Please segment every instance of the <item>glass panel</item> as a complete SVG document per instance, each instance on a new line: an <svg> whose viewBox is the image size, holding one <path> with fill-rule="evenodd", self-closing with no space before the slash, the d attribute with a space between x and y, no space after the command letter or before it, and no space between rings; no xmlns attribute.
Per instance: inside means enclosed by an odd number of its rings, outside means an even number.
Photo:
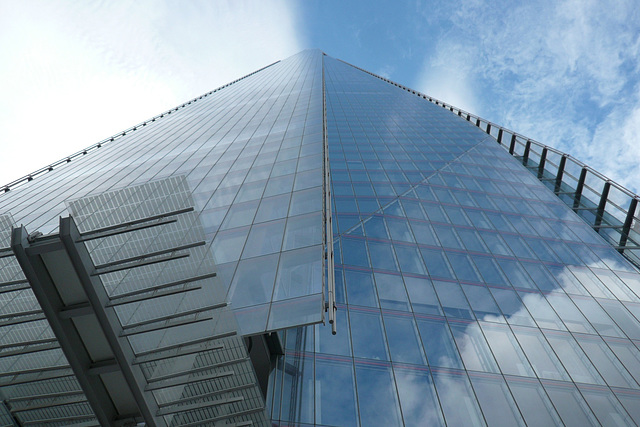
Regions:
<svg viewBox="0 0 640 427"><path fill-rule="evenodd" d="M330 358L316 356L316 423L326 425L358 425L357 413L355 385L352 361L350 359Z"/></svg>
<svg viewBox="0 0 640 427"><path fill-rule="evenodd" d="M505 323L505 321L489 290L485 286L480 286L461 284L462 288L477 318L484 321Z"/></svg>
<svg viewBox="0 0 640 427"><path fill-rule="evenodd" d="M463 360L465 366L467 370L471 370L498 373L500 372L489 347L479 326L476 322L470 323L459 321L450 321L449 325L453 333L454 338Z"/></svg>
<svg viewBox="0 0 640 427"><path fill-rule="evenodd" d="M543 379L542 383L563 421L566 426L571 427L599 426L599 423L578 391L573 384L569 383L554 382Z"/></svg>
<svg viewBox="0 0 640 427"><path fill-rule="evenodd" d="M350 309L349 315L352 337L353 353L355 357L361 357L371 359L384 360L388 360L388 357L380 313L376 311L365 311Z"/></svg>
<svg viewBox="0 0 640 427"><path fill-rule="evenodd" d="M507 383L520 410L526 422L528 427L545 427L555 425L562 425L562 422L543 388L537 380L533 380L522 378L510 377L506 377Z"/></svg>
<svg viewBox="0 0 640 427"><path fill-rule="evenodd" d="M612 392L607 387L590 387L577 385L580 391L601 424L607 426L634 426L635 424L627 414Z"/></svg>
<svg viewBox="0 0 640 427"><path fill-rule="evenodd" d="M403 276L378 273L375 273L375 280L381 307L385 308L405 311L409 310L409 304L402 277Z"/></svg>
<svg viewBox="0 0 640 427"><path fill-rule="evenodd" d="M405 367L400 367L395 364L394 369L404 423L407 426L416 426L420 425L437 426L444 426L444 422L439 403L435 392L434 385L428 370L419 368Z"/></svg>
<svg viewBox="0 0 640 427"><path fill-rule="evenodd" d="M444 312L447 317L454 317L466 319L473 319L473 316L469 307L465 296L457 282L447 282L436 280L432 281Z"/></svg>
<svg viewBox="0 0 640 427"><path fill-rule="evenodd" d="M275 276L275 270L272 265L277 265L279 254L274 254L240 261L229 292L230 298L233 302L234 308L238 308L263 303L269 302L272 296Z"/></svg>
<svg viewBox="0 0 640 427"><path fill-rule="evenodd" d="M574 336L584 351L607 383L608 385L613 386L629 388L638 388L638 385L611 351L602 340L600 337L575 334Z"/></svg>
<svg viewBox="0 0 640 427"><path fill-rule="evenodd" d="M438 394L445 417L447 425L462 426L481 426L486 425L479 408L474 393L464 372L437 370L432 371Z"/></svg>
<svg viewBox="0 0 640 427"><path fill-rule="evenodd" d="M288 218L286 226L283 248L283 250L289 250L322 243L322 217L320 213L315 214L304 215Z"/></svg>
<svg viewBox="0 0 640 427"><path fill-rule="evenodd" d="M299 356L287 353L285 359L283 373L283 397L281 407L280 420L301 423L313 423L314 419L314 381L313 358L306 356Z"/></svg>
<svg viewBox="0 0 640 427"><path fill-rule="evenodd" d="M275 253L280 251L282 244L285 222L285 220L277 220L253 226L249 234L245 248L242 254L242 259Z"/></svg>
<svg viewBox="0 0 640 427"><path fill-rule="evenodd" d="M350 305L358 305L374 307L378 307L378 302L372 274L367 272L361 272L347 269L344 271L345 277L345 281L348 301Z"/></svg>
<svg viewBox="0 0 640 427"><path fill-rule="evenodd" d="M500 325L485 323L480 324L491 349L502 372L506 374L534 377L534 372L515 338L508 327Z"/></svg>
<svg viewBox="0 0 640 427"><path fill-rule="evenodd" d="M483 413L488 425L493 426L503 426L507 427L514 426L524 426L525 424L502 376L493 376L470 373L469 376L479 402Z"/></svg>
<svg viewBox="0 0 640 427"><path fill-rule="evenodd" d="M574 382L578 382L604 385L605 383L595 368L570 334L566 333L551 331L543 331L548 341L568 372Z"/></svg>
<svg viewBox="0 0 640 427"><path fill-rule="evenodd" d="M444 315L430 280L426 278L421 278L406 276L404 276L404 280L407 292L414 312L419 313L439 315Z"/></svg>
<svg viewBox="0 0 640 427"><path fill-rule="evenodd" d="M274 293L274 301L314 294L322 292L322 265L323 251L321 246L316 246L298 250L283 252L280 258Z"/></svg>
<svg viewBox="0 0 640 427"><path fill-rule="evenodd" d="M512 327L513 331L516 337L538 377L543 378L570 381L569 377L562 365L542 334L540 330L530 328Z"/></svg>
<svg viewBox="0 0 640 427"><path fill-rule="evenodd" d="M397 362L426 365L426 361L416 326L412 315L405 316L386 314L383 316L387 339L392 361Z"/></svg>
<svg viewBox="0 0 640 427"><path fill-rule="evenodd" d="M420 333L429 364L432 366L439 366L453 368L462 368L462 364L454 341L449 330L447 323L443 320L418 318L417 321Z"/></svg>
<svg viewBox="0 0 640 427"><path fill-rule="evenodd" d="M398 402L396 389L394 384L393 375L389 366L383 365L379 365L356 362L356 373L358 392L358 400L361 426L372 426L376 425L385 426L401 426L402 422Z"/></svg>

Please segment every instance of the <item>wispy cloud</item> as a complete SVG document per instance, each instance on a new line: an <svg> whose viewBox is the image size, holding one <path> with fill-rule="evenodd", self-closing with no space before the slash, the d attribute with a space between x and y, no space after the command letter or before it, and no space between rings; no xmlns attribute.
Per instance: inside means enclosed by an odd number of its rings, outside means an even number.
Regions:
<svg viewBox="0 0 640 427"><path fill-rule="evenodd" d="M436 10L452 27L437 39L437 54L426 59L422 79L425 91L438 96L437 91L451 80L458 81L459 88L450 99L442 96L443 100L456 105L456 96L463 102L460 106L547 144L569 152L602 172L636 191L640 190L640 134L637 129L640 110L640 81L638 77L640 53L640 13L634 1L605 2L590 0L565 0L553 3L538 1L517 5L511 3L474 0L451 5L452 13ZM463 103L471 104L474 99L475 108L467 107ZM423 11L431 15L435 11Z"/></svg>
<svg viewBox="0 0 640 427"><path fill-rule="evenodd" d="M287 1L265 2L154 2L148 1L54 3L46 1L0 3L0 40L6 41L0 46L0 80L2 84L0 103L0 185L10 181L171 107L302 49L305 43L300 31L296 7Z"/></svg>

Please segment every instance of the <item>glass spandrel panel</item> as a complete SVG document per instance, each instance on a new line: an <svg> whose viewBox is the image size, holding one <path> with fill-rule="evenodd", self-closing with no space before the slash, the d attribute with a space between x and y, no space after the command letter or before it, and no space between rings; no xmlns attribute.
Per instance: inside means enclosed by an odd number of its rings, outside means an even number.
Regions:
<svg viewBox="0 0 640 427"><path fill-rule="evenodd" d="M431 426L445 426L444 421L432 379L429 371L425 368L399 365L395 364L394 369L404 424L407 425L419 425L423 424Z"/></svg>
<svg viewBox="0 0 640 427"><path fill-rule="evenodd" d="M542 386L537 380L524 378L512 377L506 377L506 381L517 404L526 422L527 426L544 427L554 425L562 425L562 422L554 407Z"/></svg>
<svg viewBox="0 0 640 427"><path fill-rule="evenodd" d="M369 272L365 272L348 269L344 271L348 303L351 305L361 306L378 307L378 299L375 285L374 284L373 274Z"/></svg>
<svg viewBox="0 0 640 427"><path fill-rule="evenodd" d="M547 380L543 380L542 383L564 424L572 427L599 426L600 424L579 392L572 383L554 382Z"/></svg>
<svg viewBox="0 0 640 427"><path fill-rule="evenodd" d="M500 325L485 323L480 323L482 329L499 366L503 374L508 375L517 375L522 376L535 377L535 374L519 344L508 327Z"/></svg>
<svg viewBox="0 0 640 427"><path fill-rule="evenodd" d="M541 331L533 328L513 327L512 329L521 347L525 353L538 378L552 379L566 381L570 381L570 378L551 347L550 347Z"/></svg>
<svg viewBox="0 0 640 427"><path fill-rule="evenodd" d="M393 362L407 363L419 365L426 365L426 360L422 348L418 332L413 316L407 315L399 315L385 314L383 316L386 336L389 346L389 351Z"/></svg>
<svg viewBox="0 0 640 427"><path fill-rule="evenodd" d="M634 426L635 424L631 418L617 399L611 390L605 387L590 387L578 385L579 390L588 404L601 425L614 426Z"/></svg>
<svg viewBox="0 0 640 427"><path fill-rule="evenodd" d="M417 322L420 334L429 365L451 368L462 368L462 363L457 348L446 321L437 319L429 319L418 317Z"/></svg>
<svg viewBox="0 0 640 427"><path fill-rule="evenodd" d="M477 322L450 321L449 324L464 364L466 370L499 373L498 366L479 326Z"/></svg>
<svg viewBox="0 0 640 427"><path fill-rule="evenodd" d="M614 354L600 337L587 335L575 334L574 336L581 347L609 386L639 389L638 384L628 372Z"/></svg>
<svg viewBox="0 0 640 427"><path fill-rule="evenodd" d="M477 319L479 320L491 322L505 323L505 320L491 293L487 287L467 284L462 284L461 286Z"/></svg>
<svg viewBox="0 0 640 427"><path fill-rule="evenodd" d="M418 313L437 315L444 315L431 281L427 278L407 276L403 276L407 293L408 294L413 312Z"/></svg>
<svg viewBox="0 0 640 427"><path fill-rule="evenodd" d="M447 425L483 426L486 425L475 396L468 379L464 371L451 371L440 369L432 369L433 378Z"/></svg>
<svg viewBox="0 0 640 427"><path fill-rule="evenodd" d="M605 385L604 381L589 359L571 335L567 333L552 331L544 331L545 337L564 366L574 382Z"/></svg>
<svg viewBox="0 0 640 427"><path fill-rule="evenodd" d="M358 425L358 413L356 401L355 383L352 359L334 358L316 356L315 372L316 384L316 397L317 401L315 423L323 425Z"/></svg>
<svg viewBox="0 0 640 427"><path fill-rule="evenodd" d="M381 308L386 309L409 311L409 303L402 276L382 273L375 273L374 277L375 277L376 286Z"/></svg>
<svg viewBox="0 0 640 427"><path fill-rule="evenodd" d="M492 376L485 374L470 373L469 376L477 397L484 416L489 426L525 426L524 421L502 377L498 376Z"/></svg>
<svg viewBox="0 0 640 427"><path fill-rule="evenodd" d="M385 364L377 364L361 362L356 361L355 367L358 392L358 401L361 425L372 425L401 426L402 422L395 384L391 367Z"/></svg>
<svg viewBox="0 0 640 427"><path fill-rule="evenodd" d="M349 312L349 319L351 328L353 352L354 357L359 358L365 358L379 360L388 360L388 355L381 315L379 311L368 311L351 309Z"/></svg>

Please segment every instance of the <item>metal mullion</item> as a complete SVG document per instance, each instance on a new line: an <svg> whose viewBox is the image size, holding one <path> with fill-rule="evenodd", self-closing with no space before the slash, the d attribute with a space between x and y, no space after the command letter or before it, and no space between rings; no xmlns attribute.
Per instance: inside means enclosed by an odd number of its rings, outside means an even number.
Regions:
<svg viewBox="0 0 640 427"><path fill-rule="evenodd" d="M43 344L44 345L37 344L29 345L25 345L23 348L19 349L0 352L0 357L4 357L18 355L22 355L27 354L56 349L60 348L59 342L55 341L55 342Z"/></svg>
<svg viewBox="0 0 640 427"><path fill-rule="evenodd" d="M89 403L82 393L82 395L75 394L77 395L72 395L62 396L62 399L55 401L30 405L20 408L11 408L11 413L24 412L33 410L66 405L80 403ZM61 401L65 399L66 397L67 401ZM71 396L81 396L79 397L73 397ZM46 398L50 396L45 396Z"/></svg>
<svg viewBox="0 0 640 427"><path fill-rule="evenodd" d="M240 396L210 401L200 402L181 406L173 407L174 408L168 407L162 408L158 410L157 415L161 416L183 412L190 411L196 409L201 409L216 406L244 401L244 397Z"/></svg>
<svg viewBox="0 0 640 427"><path fill-rule="evenodd" d="M130 230L126 228L147 223L156 220L160 220L168 217L182 214L194 211L194 207L189 207L178 210L155 215L110 226L104 227L86 232L80 233L80 239L77 241L85 241L113 235L113 234L109 234L103 235L103 233L107 233L116 230L120 230L114 234L119 234L137 230L138 228ZM143 228L151 227L164 224L160 223L158 224L150 224L146 227ZM177 219L171 219L166 223L172 223L177 221Z"/></svg>
<svg viewBox="0 0 640 427"><path fill-rule="evenodd" d="M233 417L237 417L245 415L249 415L257 412L264 411L264 407L260 408L257 408L241 412L236 413L232 413L204 420L181 425L181 427L192 427L204 425L203 424L204 421L210 422L214 422L221 421ZM242 422L236 423L237 427L252 425L253 422L247 421L247 422ZM245 424L248 422L251 424Z"/></svg>
<svg viewBox="0 0 640 427"><path fill-rule="evenodd" d="M129 292L110 296L111 301L108 305L113 304L117 304L118 300L125 299L129 297L136 296L160 289L167 288L210 278L214 277L218 274L214 273L211 273L184 279L168 283L153 286L146 288L133 291Z"/></svg>
<svg viewBox="0 0 640 427"><path fill-rule="evenodd" d="M180 259L185 258L191 255L188 253L180 253L176 254L171 254L163 256L160 258L149 260L144 259L131 264L121 265L106 268L101 271L95 271L91 273L91 276L96 276L111 273L128 269L136 268L148 265Z"/></svg>
<svg viewBox="0 0 640 427"><path fill-rule="evenodd" d="M6 398L5 401L10 403L15 402L20 402L24 401L42 399L62 397L74 395L84 395L83 390L75 390L77 391L54 392L49 392L43 395L36 395L24 396L12 398Z"/></svg>
<svg viewBox="0 0 640 427"><path fill-rule="evenodd" d="M178 321L171 322L170 320L163 324L157 325L150 324L141 326L137 329L129 330L124 330L118 335L121 337L126 337L143 333L151 332L153 331L191 324L211 320L213 320L213 316L208 316L197 318L198 313L195 318Z"/></svg>
<svg viewBox="0 0 640 427"><path fill-rule="evenodd" d="M221 378L229 376L235 375L235 371L229 370L231 371L225 371L213 374L205 375L200 377L178 378L174 378L170 380L166 383L161 384L160 382L156 383L150 383L145 387L145 391L150 391L157 390L170 387L182 385L191 383L192 384L209 380Z"/></svg>
<svg viewBox="0 0 640 427"><path fill-rule="evenodd" d="M115 226L106 228L115 228L112 230L107 230L94 234L93 232L85 237L81 237L78 241L83 242L89 241L101 238L105 238L123 234L135 231L144 230L146 229L174 223L177 223L177 219L161 219L153 223L144 223L131 225L126 228L120 229ZM151 221L151 218L146 220Z"/></svg>
<svg viewBox="0 0 640 427"><path fill-rule="evenodd" d="M150 355L154 357L160 353L170 351L181 352L182 347L186 347L229 337L237 335L237 331L231 331L225 333L195 340L189 342L176 344L169 346L153 349L138 353L132 362L132 363L137 364L155 360L173 357L174 356L161 357L158 359L150 358Z"/></svg>
<svg viewBox="0 0 640 427"><path fill-rule="evenodd" d="M162 403L158 405L161 409L167 406L176 405L182 403L204 398L211 397L222 394L227 393L239 391L254 387L254 384L243 384L245 385L236 386L231 388L218 390L211 392L205 393L200 395L196 395L184 398L181 398L173 401Z"/></svg>
<svg viewBox="0 0 640 427"><path fill-rule="evenodd" d="M246 358L234 359L211 365L202 366L195 368L185 370L163 375L158 377L151 377L146 380L150 383L153 383L170 379L184 376L200 372L223 367L233 365L244 362L250 362L250 358Z"/></svg>
<svg viewBox="0 0 640 427"><path fill-rule="evenodd" d="M125 330L137 327L164 321L201 313L203 312L225 307L228 306L226 302L204 307L203 307L187 311L164 316L139 322L122 325L122 329Z"/></svg>
<svg viewBox="0 0 640 427"><path fill-rule="evenodd" d="M110 267L118 266L124 264L147 259L148 258L169 254L172 254L179 251L189 249L196 247L205 245L207 241L201 241L197 242L157 251L132 257L126 258L97 265L95 267L96 270L103 270Z"/></svg>
<svg viewBox="0 0 640 427"><path fill-rule="evenodd" d="M197 285L183 284L181 288L165 289L156 289L149 295L142 295L134 296L124 299L125 298L114 301L111 301L104 306L110 307L143 301L148 301L153 299L192 291L202 289L202 286Z"/></svg>

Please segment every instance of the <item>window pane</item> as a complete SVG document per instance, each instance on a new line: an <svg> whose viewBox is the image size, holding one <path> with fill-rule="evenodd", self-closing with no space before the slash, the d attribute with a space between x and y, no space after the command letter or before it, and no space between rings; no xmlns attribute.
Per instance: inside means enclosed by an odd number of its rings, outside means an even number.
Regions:
<svg viewBox="0 0 640 427"><path fill-rule="evenodd" d="M506 427L515 426L525 426L524 422L502 376L497 376L481 375L470 373L470 379L488 425L493 426L502 426Z"/></svg>
<svg viewBox="0 0 640 427"><path fill-rule="evenodd" d="M398 426L402 425L396 391L390 367L364 364L356 362L356 373L358 392L358 400L361 426Z"/></svg>
<svg viewBox="0 0 640 427"><path fill-rule="evenodd" d="M437 390L445 417L447 425L458 426L481 426L486 425L484 421L477 402L468 380L464 372L451 372L433 369L432 371Z"/></svg>
<svg viewBox="0 0 640 427"><path fill-rule="evenodd" d="M316 356L316 362L315 366L316 372L316 423L327 425L358 425L357 414L355 385L352 362L351 360L336 359L332 359Z"/></svg>
<svg viewBox="0 0 640 427"><path fill-rule="evenodd" d="M433 319L422 319L418 318L417 320L420 333L429 364L432 366L439 366L453 368L462 368L462 363L455 344L446 321Z"/></svg>
<svg viewBox="0 0 640 427"><path fill-rule="evenodd" d="M396 380L404 422L406 426L417 426L421 425L432 426L443 426L444 422L437 397L435 393L434 386L428 371L424 369L414 368L416 369L394 367Z"/></svg>
<svg viewBox="0 0 640 427"><path fill-rule="evenodd" d="M351 327L353 351L354 356L357 357L380 360L388 360L388 359L381 318L379 312L367 312L358 310L350 309L349 314Z"/></svg>

